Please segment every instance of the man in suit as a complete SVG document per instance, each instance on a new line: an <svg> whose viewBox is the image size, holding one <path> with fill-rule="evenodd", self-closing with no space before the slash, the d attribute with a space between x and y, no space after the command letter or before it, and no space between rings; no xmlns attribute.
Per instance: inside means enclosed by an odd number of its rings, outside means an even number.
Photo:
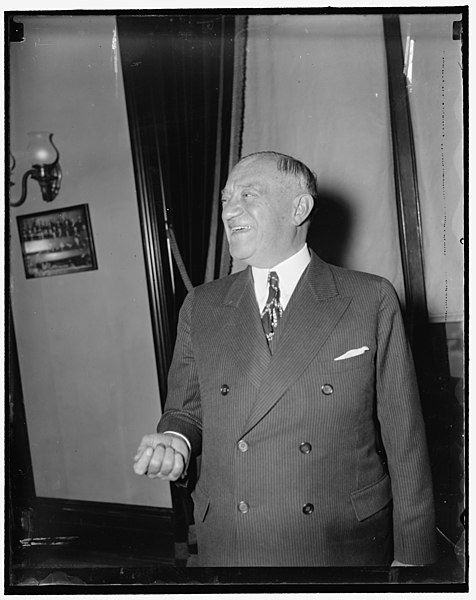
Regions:
<svg viewBox="0 0 476 600"><path fill-rule="evenodd" d="M186 298L180 313L176 345L169 375L167 404L156 433L143 437L133 465L136 473L187 484L186 468L191 457L201 456L201 471L193 494L200 566L372 566L393 564L422 565L435 561L434 518L431 478L416 380L396 295L389 281L373 275L342 269L323 262L305 245L309 222L317 194L315 176L303 163L283 154L264 152L245 157L232 170L223 193L223 220L232 256L250 265L246 270L195 288Z"/></svg>

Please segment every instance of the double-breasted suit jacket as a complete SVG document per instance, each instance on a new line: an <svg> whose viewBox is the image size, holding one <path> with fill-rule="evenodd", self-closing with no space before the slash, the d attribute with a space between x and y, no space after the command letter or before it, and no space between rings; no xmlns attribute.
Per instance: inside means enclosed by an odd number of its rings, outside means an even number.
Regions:
<svg viewBox="0 0 476 600"><path fill-rule="evenodd" d="M187 297L181 310L166 407L157 431L175 430L188 438L194 455L201 455L201 472L193 494L200 566L356 566L389 564L393 558L408 564L425 564L434 561L434 516L431 479L416 380L397 299L391 284L382 278L328 265L312 253L311 261L295 289L279 325L273 355L267 346L255 297L251 269L195 288ZM350 350L365 348L356 356L335 361Z"/></svg>

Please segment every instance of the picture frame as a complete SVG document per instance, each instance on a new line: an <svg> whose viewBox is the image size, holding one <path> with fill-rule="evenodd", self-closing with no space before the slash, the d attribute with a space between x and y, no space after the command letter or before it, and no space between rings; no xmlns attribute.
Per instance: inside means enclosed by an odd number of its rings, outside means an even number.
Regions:
<svg viewBox="0 0 476 600"><path fill-rule="evenodd" d="M69 207L18 216L17 220L26 279L40 278L94 270L98 269L88 205L82 204Z"/></svg>

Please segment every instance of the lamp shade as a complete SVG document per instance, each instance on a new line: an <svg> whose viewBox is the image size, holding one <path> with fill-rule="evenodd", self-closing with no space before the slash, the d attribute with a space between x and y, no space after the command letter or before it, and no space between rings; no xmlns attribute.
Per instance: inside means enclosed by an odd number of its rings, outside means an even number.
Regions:
<svg viewBox="0 0 476 600"><path fill-rule="evenodd" d="M52 140L53 134L48 132L28 132L29 142L27 147L32 165L50 165L55 163L58 158L58 151Z"/></svg>

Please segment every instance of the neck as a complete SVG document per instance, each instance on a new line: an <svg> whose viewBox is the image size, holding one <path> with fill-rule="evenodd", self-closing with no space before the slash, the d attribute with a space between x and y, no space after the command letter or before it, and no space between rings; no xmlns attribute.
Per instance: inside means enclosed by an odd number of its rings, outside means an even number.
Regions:
<svg viewBox="0 0 476 600"><path fill-rule="evenodd" d="M285 254L279 257L275 257L268 261L264 261L261 264L251 265L257 268L266 269L272 269L278 266L287 260L291 258L303 249L305 242L303 242L300 246Z"/></svg>

